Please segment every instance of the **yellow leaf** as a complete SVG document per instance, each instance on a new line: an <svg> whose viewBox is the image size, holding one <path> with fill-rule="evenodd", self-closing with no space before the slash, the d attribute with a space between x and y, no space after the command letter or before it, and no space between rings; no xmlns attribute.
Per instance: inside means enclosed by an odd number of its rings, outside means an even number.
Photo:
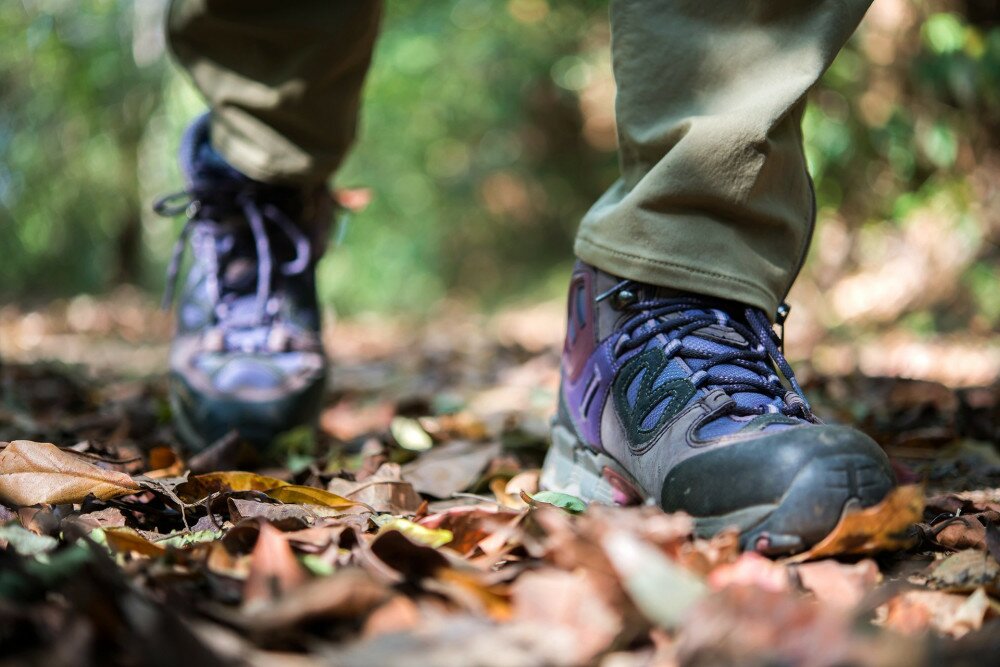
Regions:
<svg viewBox="0 0 1000 667"><path fill-rule="evenodd" d="M287 485L287 483L279 479L248 472L237 471L207 473L190 477L186 483L177 486L177 495L186 502L195 502L217 492L230 491L258 491L265 492L271 489Z"/></svg>
<svg viewBox="0 0 1000 667"><path fill-rule="evenodd" d="M106 542L109 548L118 553L137 553L145 556L156 557L166 554L166 548L151 542L135 531L128 528L105 528L104 533Z"/></svg>
<svg viewBox="0 0 1000 667"><path fill-rule="evenodd" d="M26 506L43 503L54 504L80 503L89 495L105 500L138 491L141 487L128 475L121 472L106 470L52 444L19 440L9 443L0 453L0 500L9 505Z"/></svg>
<svg viewBox="0 0 1000 667"><path fill-rule="evenodd" d="M295 504L314 504L336 509L345 509L357 506L364 506L363 503L351 500L325 490L307 486L293 485L285 485L266 490L267 495L281 502Z"/></svg>
<svg viewBox="0 0 1000 667"><path fill-rule="evenodd" d="M793 557L786 562L800 562L826 557L851 554L852 555L904 549L914 545L914 537L909 531L912 525L921 520L924 506L923 488L918 484L894 488L879 504L867 508L847 512L830 534L806 552Z"/></svg>
<svg viewBox="0 0 1000 667"><path fill-rule="evenodd" d="M446 529L431 529L402 518L394 518L381 525L379 534L393 530L398 531L415 542L434 548L444 546L454 539L453 533Z"/></svg>

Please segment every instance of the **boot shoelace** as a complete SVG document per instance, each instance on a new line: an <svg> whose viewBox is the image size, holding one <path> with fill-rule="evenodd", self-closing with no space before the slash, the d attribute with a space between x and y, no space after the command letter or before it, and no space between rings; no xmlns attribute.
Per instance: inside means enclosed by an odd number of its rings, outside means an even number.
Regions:
<svg viewBox="0 0 1000 667"><path fill-rule="evenodd" d="M750 415L776 411L787 416L813 420L811 408L789 364L782 353L780 342L768 318L758 308L748 307L743 310L747 325L736 320L723 310L712 308L693 298L678 297L674 298L645 298L621 305L619 309L632 314L622 326L623 334L616 344L614 352L619 357L629 350L639 349L658 336L673 333L674 337L663 349L667 358L677 357L704 360L703 365L688 378L698 388L707 386L721 389L729 396L739 392L754 392L782 401L780 409L774 403L756 408L734 405L733 413ZM688 335L700 336L699 330L715 325L725 327L734 331L747 342L747 348L715 353L690 348L681 341ZM638 295L639 282L624 280L596 298L600 302L627 289ZM738 367L750 372L744 374L711 374L711 368L725 364ZM791 385L791 391L786 388L770 366L772 362Z"/></svg>
<svg viewBox="0 0 1000 667"><path fill-rule="evenodd" d="M152 209L166 218L186 214L187 220L173 249L168 267L163 304L166 309L172 304L183 256L190 237L197 257L208 265L206 280L214 316L220 320L227 316L227 307L223 301L218 231L220 227L218 222L234 214L243 214L252 234L257 262L257 275L252 326L265 324L277 311L270 306L275 265L268 230L268 222L287 237L295 251L295 258L277 266L283 276L298 276L308 269L311 256L311 244L307 237L277 205L262 202L265 194L260 187L244 184L234 187L214 182L210 184L196 184L187 190L165 196L155 202Z"/></svg>

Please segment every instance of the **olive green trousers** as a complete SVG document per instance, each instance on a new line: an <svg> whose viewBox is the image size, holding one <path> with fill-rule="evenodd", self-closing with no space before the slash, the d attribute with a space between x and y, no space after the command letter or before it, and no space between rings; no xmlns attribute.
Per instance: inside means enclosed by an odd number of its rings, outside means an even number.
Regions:
<svg viewBox="0 0 1000 667"><path fill-rule="evenodd" d="M815 216L813 193L802 147L801 120L807 94L859 23L872 0L611 0L612 60L618 91L616 100L621 176L582 219L574 250L582 260L622 277L747 303L773 313L791 286L806 253ZM168 29L170 48L212 107L212 143L229 163L253 178L268 182L308 183L328 179L344 157L355 136L362 85L376 38L383 3L377 0L173 0Z"/></svg>

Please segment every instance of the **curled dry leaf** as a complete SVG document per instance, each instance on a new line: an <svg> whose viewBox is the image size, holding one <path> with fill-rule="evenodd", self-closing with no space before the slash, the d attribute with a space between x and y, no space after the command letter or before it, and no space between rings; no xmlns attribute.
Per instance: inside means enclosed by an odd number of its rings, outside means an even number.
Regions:
<svg viewBox="0 0 1000 667"><path fill-rule="evenodd" d="M117 553L133 553L155 558L167 553L165 548L148 540L132 529L122 527L118 528L108 528L104 530L105 539L109 548Z"/></svg>
<svg viewBox="0 0 1000 667"><path fill-rule="evenodd" d="M289 591L283 596L269 605L258 605L244 611L250 627L260 632L277 632L299 625L308 620L331 619L360 619L389 598L392 591L359 568L349 567L337 571L329 576L311 579Z"/></svg>
<svg viewBox="0 0 1000 667"><path fill-rule="evenodd" d="M1000 595L1000 565L989 553L969 548L949 556L936 564L928 575L928 582L936 588L947 591L966 592L983 586L991 594Z"/></svg>
<svg viewBox="0 0 1000 667"><path fill-rule="evenodd" d="M980 549L986 549L986 526L975 514L970 515L957 516L947 520L945 525L935 526L936 535L934 539L940 545L954 549L965 549L969 548ZM996 514L994 511L989 514Z"/></svg>
<svg viewBox="0 0 1000 667"><path fill-rule="evenodd" d="M785 567L755 552L745 552L739 556L735 562L718 566L709 573L708 582L711 587L717 590L732 585L744 585L755 586L767 590L780 592L789 590L790 586L789 572Z"/></svg>
<svg viewBox="0 0 1000 667"><path fill-rule="evenodd" d="M402 479L400 466L395 463L384 463L370 476L361 481L353 481L341 478L333 478L327 486L327 490L349 499L364 504L377 513L414 514L424 501L410 483Z"/></svg>
<svg viewBox="0 0 1000 667"><path fill-rule="evenodd" d="M240 471L230 471L209 473L192 476L184 483L177 486L176 491L178 496L186 502L197 502L214 493L230 491L257 491L266 492L289 484L276 478Z"/></svg>
<svg viewBox="0 0 1000 667"><path fill-rule="evenodd" d="M484 540L494 535L501 536L507 531L503 530L519 517L520 513L489 506L459 506L431 515L420 520L418 524L429 529L443 529L452 533L452 540L448 543L449 547L463 554L469 553Z"/></svg>
<svg viewBox="0 0 1000 667"><path fill-rule="evenodd" d="M882 625L898 632L909 635L919 634L931 628L955 637L960 637L982 626L985 617L990 608L989 600L984 590L979 587L970 597L938 591L918 590L907 591L893 598L877 611Z"/></svg>
<svg viewBox="0 0 1000 667"><path fill-rule="evenodd" d="M148 463L150 470L144 474L145 476L152 479L175 477L182 475L185 469L183 461L171 447L161 445L151 449L148 455Z"/></svg>
<svg viewBox="0 0 1000 667"><path fill-rule="evenodd" d="M270 524L262 520L256 544L251 554L250 567L244 591L244 604L250 607L267 603L302 584L306 580L307 575L297 560L285 536Z"/></svg>
<svg viewBox="0 0 1000 667"><path fill-rule="evenodd" d="M485 444L462 441L455 441L440 446L421 455L418 459L402 467L402 478L411 483L417 491L439 498L449 498L454 494L466 490L476 482L491 460L499 454L501 450L499 443Z"/></svg>
<svg viewBox="0 0 1000 667"><path fill-rule="evenodd" d="M877 564L872 559L866 559L853 564L840 563L833 560L824 560L801 564L794 568L802 587L812 593L818 601L842 609L853 609L878 583L880 576Z"/></svg>
<svg viewBox="0 0 1000 667"><path fill-rule="evenodd" d="M565 656L568 664L589 664L596 655L609 648L624 628L622 611L613 607L601 594L590 573L582 569L570 572L550 568L542 571L525 573L517 579L512 588L515 619L544 627L571 633L575 638L572 655Z"/></svg>
<svg viewBox="0 0 1000 667"><path fill-rule="evenodd" d="M520 494L523 492L529 495L537 494L539 490L540 469L533 469L521 472L516 475L507 482L503 489L503 500L498 495L498 499L502 504L516 509L520 509L527 506Z"/></svg>
<svg viewBox="0 0 1000 667"><path fill-rule="evenodd" d="M809 550L791 558L787 562L800 562L838 555L863 554L904 549L913 546L916 536L910 533L911 527L919 521L923 513L924 499L922 486L899 486L889 493L883 501L873 507L847 512L829 535Z"/></svg>
<svg viewBox="0 0 1000 667"><path fill-rule="evenodd" d="M348 499L325 490L307 486L293 485L285 485L265 491L268 496L282 502L295 504L318 505L334 509L344 510L356 507L365 507L364 503Z"/></svg>
<svg viewBox="0 0 1000 667"><path fill-rule="evenodd" d="M19 440L9 443L0 453L0 501L12 505L58 504L79 503L89 496L104 500L136 492L141 488L128 474L102 469L79 456L61 449L52 444Z"/></svg>

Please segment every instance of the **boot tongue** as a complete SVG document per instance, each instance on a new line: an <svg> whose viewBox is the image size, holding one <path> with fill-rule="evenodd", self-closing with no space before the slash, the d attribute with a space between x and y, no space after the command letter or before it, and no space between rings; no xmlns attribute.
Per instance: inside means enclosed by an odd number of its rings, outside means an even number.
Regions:
<svg viewBox="0 0 1000 667"><path fill-rule="evenodd" d="M740 348L749 348L749 342L729 325L721 321L698 329L687 337L695 336L719 343L725 346ZM669 288L650 285L640 285L638 289L639 299L644 300L677 299L690 298L691 294ZM706 297L704 305L691 307L691 311L713 314L718 320L725 320L718 314L724 312L721 308L713 308L724 304L721 300L716 303ZM672 317L682 317L683 313L667 316L663 321L667 321ZM733 308L731 304L728 309L732 312Z"/></svg>

